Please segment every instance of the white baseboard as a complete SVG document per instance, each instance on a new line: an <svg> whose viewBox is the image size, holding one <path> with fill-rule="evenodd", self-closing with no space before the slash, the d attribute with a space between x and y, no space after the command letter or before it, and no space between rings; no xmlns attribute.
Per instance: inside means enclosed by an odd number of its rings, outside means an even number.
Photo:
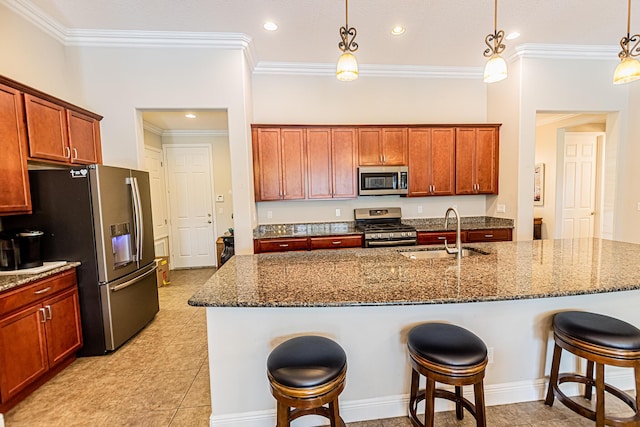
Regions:
<svg viewBox="0 0 640 427"><path fill-rule="evenodd" d="M406 416L408 411L408 394L399 395L353 401L346 401L340 400L340 413L345 422L353 422ZM485 402L487 406L491 406L524 402L543 400L545 396L547 385L547 379L534 380L490 385L485 385ZM276 420L275 409L234 414L218 415L212 414L210 421L210 427L274 427ZM606 374L607 383L615 386L623 390L632 390L635 386L632 374L617 371ZM318 421L324 421L322 417L309 416L296 420L298 427L318 426ZM437 412L455 409L451 402L441 399L437 399L435 408ZM568 384L562 388L567 395L579 395L578 385ZM465 397L473 401L472 387L465 387ZM0 427L3 426L0 418Z"/></svg>

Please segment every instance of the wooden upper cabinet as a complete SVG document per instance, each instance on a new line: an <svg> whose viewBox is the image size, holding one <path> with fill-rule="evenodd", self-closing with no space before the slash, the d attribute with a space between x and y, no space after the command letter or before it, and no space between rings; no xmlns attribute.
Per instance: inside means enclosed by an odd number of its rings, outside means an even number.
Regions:
<svg viewBox="0 0 640 427"><path fill-rule="evenodd" d="M387 165L407 165L407 128L384 128L358 128L359 158L359 165L364 166Z"/></svg>
<svg viewBox="0 0 640 427"><path fill-rule="evenodd" d="M87 164L102 163L101 148L99 121L93 117L68 109L63 106L29 94L24 94L27 126L29 141L29 155L31 159L76 164Z"/></svg>
<svg viewBox="0 0 640 427"><path fill-rule="evenodd" d="M28 94L24 94L29 142L29 153L31 158L59 161L62 162L69 162L71 158L71 154L68 142L66 119L66 112L64 107Z"/></svg>
<svg viewBox="0 0 640 427"><path fill-rule="evenodd" d="M102 163L100 132L100 124L98 120L84 114L70 110L66 111L67 117L69 146L71 154L71 160L73 163L86 164L91 164Z"/></svg>
<svg viewBox="0 0 640 427"><path fill-rule="evenodd" d="M456 128L456 194L498 194L498 172L499 134L497 125L488 127L462 128Z"/></svg>
<svg viewBox="0 0 640 427"><path fill-rule="evenodd" d="M304 129L259 128L253 130L253 151L255 196L257 201L305 199L305 190L304 133Z"/></svg>
<svg viewBox="0 0 640 427"><path fill-rule="evenodd" d="M408 196L415 196L453 195L455 191L455 128L409 128L408 133L409 188Z"/></svg>
<svg viewBox="0 0 640 427"><path fill-rule="evenodd" d="M0 84L0 173L3 181L0 187L0 214L8 214L31 213L30 191L28 178L27 161L27 138L24 121L22 94L16 89Z"/></svg>
<svg viewBox="0 0 640 427"><path fill-rule="evenodd" d="M356 133L354 128L309 128L306 132L307 157L309 190L308 199L349 198L357 198L357 179L356 175L357 159Z"/></svg>

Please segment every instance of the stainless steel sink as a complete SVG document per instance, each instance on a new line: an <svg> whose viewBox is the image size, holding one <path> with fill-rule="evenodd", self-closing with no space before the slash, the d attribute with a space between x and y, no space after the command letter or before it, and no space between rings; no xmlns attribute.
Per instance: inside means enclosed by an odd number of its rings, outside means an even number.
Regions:
<svg viewBox="0 0 640 427"><path fill-rule="evenodd" d="M399 252L404 256L410 259L444 259L448 258L455 259L457 254L451 254L447 253L445 249L436 249L432 250L426 249L428 250L419 250L405 251ZM486 255L489 253L473 248L462 248L462 257L465 257L479 255Z"/></svg>

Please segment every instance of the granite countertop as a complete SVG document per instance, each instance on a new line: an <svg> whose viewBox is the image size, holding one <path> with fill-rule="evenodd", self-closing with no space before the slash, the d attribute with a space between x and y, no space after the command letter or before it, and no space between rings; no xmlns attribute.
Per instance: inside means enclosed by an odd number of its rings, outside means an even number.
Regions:
<svg viewBox="0 0 640 427"><path fill-rule="evenodd" d="M640 289L640 271L637 267L637 261L640 257L640 245L599 239L578 239L574 240L543 240L512 242L478 243L463 245L488 253L463 257L459 264L456 259L408 259L401 252L435 249L427 246L327 250L234 256L188 301L191 306L224 307L328 307L460 303L554 297Z"/></svg>
<svg viewBox="0 0 640 427"><path fill-rule="evenodd" d="M362 231L356 229L355 221L349 221L345 222L309 223L259 225L254 231L253 235L255 239L284 238L299 237L312 237L338 235L361 235ZM461 229L466 230L508 228L514 228L514 221L510 219L480 216L481 217L461 217ZM402 223L413 226L419 231L443 231L447 229L444 226L444 218L422 218L418 219L403 219ZM448 228L450 230L455 230L455 221L451 221Z"/></svg>
<svg viewBox="0 0 640 427"><path fill-rule="evenodd" d="M29 274L16 274L0 275L0 292L6 291L19 286L28 284L38 280L43 279L52 275L57 274L76 267L81 264L78 262L68 262L64 265L41 273Z"/></svg>

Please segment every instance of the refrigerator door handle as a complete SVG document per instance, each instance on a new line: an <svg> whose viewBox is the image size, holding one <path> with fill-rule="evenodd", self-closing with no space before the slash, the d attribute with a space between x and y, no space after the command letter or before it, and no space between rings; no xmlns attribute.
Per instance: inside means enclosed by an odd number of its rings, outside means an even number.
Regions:
<svg viewBox="0 0 640 427"><path fill-rule="evenodd" d="M155 274L157 268L155 265L151 270L145 273L144 274L133 279L118 285L112 287L109 289L113 292L116 292L126 288L134 284L139 282L142 279L152 274Z"/></svg>
<svg viewBox="0 0 640 427"><path fill-rule="evenodd" d="M143 254L144 230L144 224L142 208L142 202L137 177L133 178L135 185L135 190L136 198L138 206L137 217L138 215L137 222L139 224L138 245L138 260L141 261Z"/></svg>
<svg viewBox="0 0 640 427"><path fill-rule="evenodd" d="M137 183L137 179L134 177L127 178L127 183L131 186L133 211L134 229L135 248L136 248L135 260L139 262L142 258L142 224L141 205L139 192Z"/></svg>

